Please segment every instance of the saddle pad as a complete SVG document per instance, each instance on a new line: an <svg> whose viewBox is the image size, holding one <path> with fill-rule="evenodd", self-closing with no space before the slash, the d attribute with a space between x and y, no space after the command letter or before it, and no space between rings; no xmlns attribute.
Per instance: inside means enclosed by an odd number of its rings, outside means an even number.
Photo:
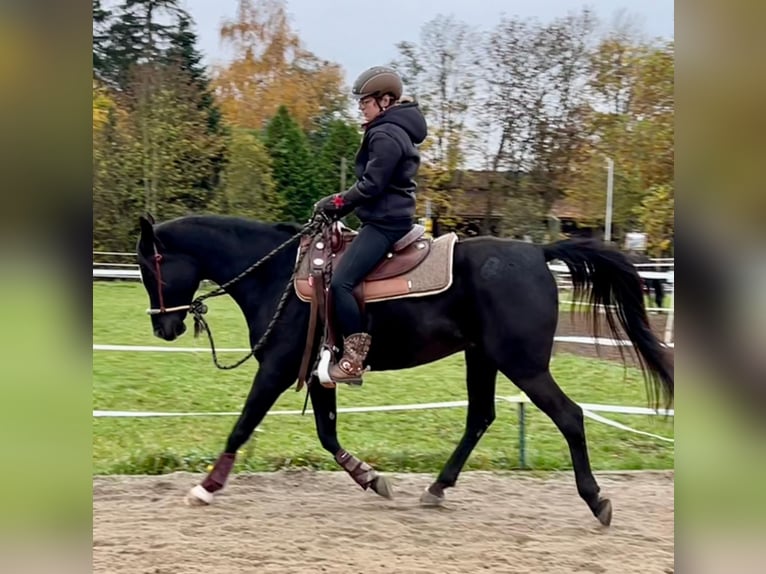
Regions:
<svg viewBox="0 0 766 574"><path fill-rule="evenodd" d="M433 240L430 252L423 262L407 273L397 276L375 281L364 281L362 285L365 302L375 302L409 297L433 295L447 290L452 284L452 275L454 247L458 239L456 233L449 233ZM310 303L314 290L308 279L304 278L296 278L294 285L297 296L303 301Z"/></svg>

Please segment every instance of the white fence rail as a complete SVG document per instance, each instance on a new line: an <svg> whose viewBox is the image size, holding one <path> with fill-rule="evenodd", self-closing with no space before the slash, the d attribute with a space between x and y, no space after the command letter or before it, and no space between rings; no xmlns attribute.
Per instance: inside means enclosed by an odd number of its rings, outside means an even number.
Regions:
<svg viewBox="0 0 766 574"><path fill-rule="evenodd" d="M96 261L96 259L102 257L135 258L135 254L120 252L93 252L94 258L93 279L100 280L142 280L137 263L119 263ZM665 293L674 294L674 261L670 259L659 259L646 263L640 263L635 265L640 276L645 279L660 279L665 281ZM668 315L664 336L664 342L672 344L674 324L674 297L670 297L670 308L662 307L653 307L646 309L650 312L667 313ZM555 276L559 290L566 290L571 288L571 282L568 268L562 263L548 263L549 267ZM644 267L661 268L668 268L664 271L643 270ZM569 301L560 301L566 305Z"/></svg>
<svg viewBox="0 0 766 574"><path fill-rule="evenodd" d="M94 262L93 274L93 278L100 279L131 279L140 280L141 276L137 264L115 264ZM639 269L638 274L645 279L664 279L670 283L674 283L674 270L664 271L643 271ZM567 274L569 272L567 266L560 264L549 264L549 268L555 273Z"/></svg>
<svg viewBox="0 0 766 574"><path fill-rule="evenodd" d="M674 439L635 428L595 413L602 412L627 415L668 416L674 417L674 409L651 409L644 407L578 403L582 409L583 415L589 419L623 431L648 437L674 445ZM104 419L127 418L137 419L158 418L239 416L241 412L181 412L93 410L93 417ZM400 412L454 408L465 408L468 404L466 400L413 404L352 407L342 407L337 409L337 413L358 414L365 413ZM494 402L516 404L518 408L518 424L519 468L528 468L526 457L528 439L526 429L527 405L532 403L524 393L513 396L497 396ZM302 415L302 410L273 410L267 412L267 416L287 416ZM313 415L313 409L306 409L306 415ZM257 428L256 432L264 432L263 429Z"/></svg>
<svg viewBox="0 0 766 574"><path fill-rule="evenodd" d="M674 416L674 410L655 410L634 406L587 404L581 405L585 417L623 431L650 437L666 443L674 443L674 439L639 430L595 413L600 412L636 415L657 415ZM93 280L141 280L138 266L134 263L96 262L97 257L135 258L135 254L119 252L94 252ZM93 410L93 418L149 418L172 417L238 416L240 412L160 412ZM395 412L467 407L467 401L450 401L446 402L401 405L390 405L338 408L339 413ZM674 263L672 259L661 259L648 263L635 265L640 276L646 279L665 279L669 293L674 291ZM93 351L120 352L209 352L209 348L135 346L123 345L93 344ZM518 404L519 427L520 467L526 468L525 406L531 402L524 394L514 396L498 396L495 401ZM597 344L605 346L631 346L630 341L574 336L561 336L554 339L559 342L585 344ZM548 264L556 279L560 290L571 287L566 266L561 264ZM670 309L658 308L649 311L669 312L664 340L671 347L675 346L672 341L674 311L674 300L672 297ZM267 415L300 415L300 410L274 410ZM222 348L218 352L246 352L250 349ZM667 271L654 271L658 268L667 268ZM642 267L653 267L645 272ZM313 414L309 408L305 413Z"/></svg>

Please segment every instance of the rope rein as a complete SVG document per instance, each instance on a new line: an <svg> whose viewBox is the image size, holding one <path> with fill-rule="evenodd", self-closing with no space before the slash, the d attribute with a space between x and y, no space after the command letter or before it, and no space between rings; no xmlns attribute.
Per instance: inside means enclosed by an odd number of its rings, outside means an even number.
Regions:
<svg viewBox="0 0 766 574"><path fill-rule="evenodd" d="M189 311L194 318L194 336L196 337L204 330L210 343L213 361L217 368L224 370L231 370L240 366L253 356L265 346L282 312L292 288L295 277L308 251L309 244L301 248L292 273L279 300L273 316L263 334L247 355L231 365L223 365L219 362L211 330L203 315L209 310L203 302L207 299L227 294L226 289L257 269L271 259L278 253L299 239L304 236L313 236L322 229L326 222L319 219L315 219L306 225L297 233L271 251L258 261L230 280L221 285L217 289L193 299L189 307Z"/></svg>

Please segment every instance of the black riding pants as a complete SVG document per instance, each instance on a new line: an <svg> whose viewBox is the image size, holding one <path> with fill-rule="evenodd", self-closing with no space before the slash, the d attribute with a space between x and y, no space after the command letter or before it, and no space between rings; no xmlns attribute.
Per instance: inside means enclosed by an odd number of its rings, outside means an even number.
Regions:
<svg viewBox="0 0 766 574"><path fill-rule="evenodd" d="M331 289L336 321L344 338L352 334L366 331L364 322L360 308L352 293L354 289L377 265L390 251L393 244L405 235L412 226L408 226L400 229L384 229L370 224L366 224L361 227L358 235L351 244L337 266L333 270L330 289Z"/></svg>

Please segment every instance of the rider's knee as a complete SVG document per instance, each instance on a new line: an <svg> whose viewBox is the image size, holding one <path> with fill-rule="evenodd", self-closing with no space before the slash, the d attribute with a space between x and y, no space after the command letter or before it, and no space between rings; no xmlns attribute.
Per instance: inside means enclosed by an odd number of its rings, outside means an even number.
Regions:
<svg viewBox="0 0 766 574"><path fill-rule="evenodd" d="M342 293L349 292L353 291L353 286L350 286L348 282L344 280L340 277L332 277L330 284L330 290L334 296Z"/></svg>

